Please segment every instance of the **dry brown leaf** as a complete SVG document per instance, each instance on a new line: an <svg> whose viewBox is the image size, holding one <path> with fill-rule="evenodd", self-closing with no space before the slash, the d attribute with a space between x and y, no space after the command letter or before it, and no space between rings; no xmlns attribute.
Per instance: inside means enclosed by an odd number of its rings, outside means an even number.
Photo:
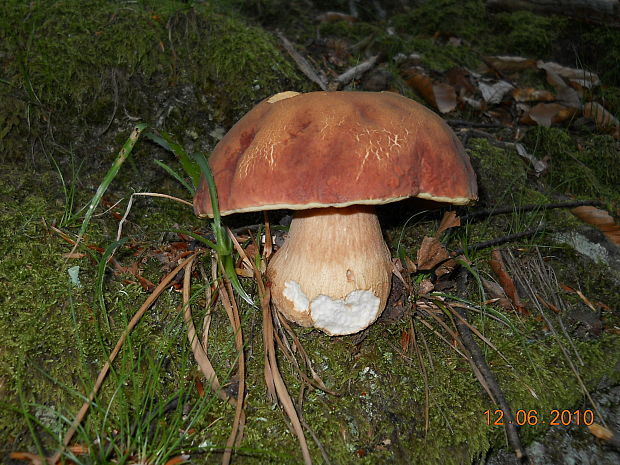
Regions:
<svg viewBox="0 0 620 465"><path fill-rule="evenodd" d="M507 297L508 297L516 310L523 315L529 315L529 311L523 306L517 291L513 280L507 271L499 249L494 249L492 253L492 258L489 263Z"/></svg>
<svg viewBox="0 0 620 465"><path fill-rule="evenodd" d="M409 273L413 273L417 272L417 267L415 263L407 256L405 256L405 263L407 270Z"/></svg>
<svg viewBox="0 0 620 465"><path fill-rule="evenodd" d="M483 59L487 66L504 73L511 73L528 69L536 68L536 62L535 60L522 57L510 56L488 56Z"/></svg>
<svg viewBox="0 0 620 465"><path fill-rule="evenodd" d="M411 330L401 331L400 345L403 352L408 352L409 346L411 339L411 334L412 334Z"/></svg>
<svg viewBox="0 0 620 465"><path fill-rule="evenodd" d="M537 61L537 67L546 71L548 77L551 73L578 84L583 87L590 88L600 85L600 80L597 74L585 70L567 67L558 64L553 62L547 62Z"/></svg>
<svg viewBox="0 0 620 465"><path fill-rule="evenodd" d="M581 206L571 210L571 213L578 217L582 221L595 227L601 231L609 241L618 246L620 246L620 225L616 223L607 211L591 206Z"/></svg>
<svg viewBox="0 0 620 465"><path fill-rule="evenodd" d="M596 102L587 102L583 108L583 113L584 117L592 119L598 128L611 133L616 137L620 137L620 121L615 117L601 105Z"/></svg>
<svg viewBox="0 0 620 465"><path fill-rule="evenodd" d="M596 437L605 441L609 441L613 438L614 434L611 430L597 423L592 423L594 424L588 425L589 432Z"/></svg>
<svg viewBox="0 0 620 465"><path fill-rule="evenodd" d="M407 84L412 88L429 103L435 105L434 98L432 79L427 75L423 71L420 67L411 67L404 72L404 74Z"/></svg>
<svg viewBox="0 0 620 465"><path fill-rule="evenodd" d="M577 109L581 109L582 107L581 99L577 91L571 87L566 86L558 89L557 102L566 106Z"/></svg>
<svg viewBox="0 0 620 465"><path fill-rule="evenodd" d="M189 455L179 455L169 459L165 464L166 465L175 465L188 462L190 457Z"/></svg>
<svg viewBox="0 0 620 465"><path fill-rule="evenodd" d="M471 74L469 70L461 67L454 67L446 72L445 77L448 83L453 86L456 93L462 98L465 96L472 96L476 93L477 87L471 82Z"/></svg>
<svg viewBox="0 0 620 465"><path fill-rule="evenodd" d="M436 108L442 113L448 113L452 111L456 108L457 104L457 98L456 93L454 87L448 84L444 83L437 83L432 86L435 103Z"/></svg>
<svg viewBox="0 0 620 465"><path fill-rule="evenodd" d="M502 287L496 282L481 278L481 280L483 287L488 294L491 299L493 303L499 304L502 308L511 310L514 308L511 302L507 297Z"/></svg>
<svg viewBox="0 0 620 465"><path fill-rule="evenodd" d="M332 11L328 11L317 16L316 20L323 23L331 23L341 21L345 21L349 23L354 23L359 19L354 16L345 13Z"/></svg>
<svg viewBox="0 0 620 465"><path fill-rule="evenodd" d="M449 211L445 212L443 216L439 226L435 234L435 238L440 238L444 231L450 228L457 227L461 225L460 218L457 216L455 211Z"/></svg>
<svg viewBox="0 0 620 465"><path fill-rule="evenodd" d="M437 277L450 273L454 267L455 263L454 259L448 260L450 257L447 251L439 241L437 238L425 236L417 253L417 266L418 270L432 270L439 266L434 272Z"/></svg>
<svg viewBox="0 0 620 465"><path fill-rule="evenodd" d="M555 96L550 92L546 90L541 89L529 88L514 88L511 94L513 98L518 102L547 102L555 100Z"/></svg>
<svg viewBox="0 0 620 465"><path fill-rule="evenodd" d="M418 289L418 293L422 295L428 294L434 290L435 286L431 280L427 279L423 279L419 284Z"/></svg>
<svg viewBox="0 0 620 465"><path fill-rule="evenodd" d="M539 103L533 107L522 117L521 122L525 124L537 124L544 127L549 127L553 124L562 122L572 117L576 113L576 109L562 105L558 103Z"/></svg>
<svg viewBox="0 0 620 465"><path fill-rule="evenodd" d="M405 71L405 76L407 84L411 87L426 101L443 113L450 112L456 108L457 102L456 93L453 86L443 83L434 83L431 77L425 74L421 68L417 67L412 67Z"/></svg>

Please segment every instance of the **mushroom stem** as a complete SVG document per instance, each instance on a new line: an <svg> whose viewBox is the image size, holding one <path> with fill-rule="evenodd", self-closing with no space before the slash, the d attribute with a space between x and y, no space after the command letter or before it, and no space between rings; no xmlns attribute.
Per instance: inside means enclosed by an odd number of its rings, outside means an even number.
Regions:
<svg viewBox="0 0 620 465"><path fill-rule="evenodd" d="M267 275L270 282L272 299L277 309L288 319L306 327L314 326L331 335L351 334L364 329L374 322L384 309L390 289L391 275L390 253L383 239L381 229L373 206L357 205L349 207L300 210L295 213L286 242L273 257L268 266Z"/></svg>

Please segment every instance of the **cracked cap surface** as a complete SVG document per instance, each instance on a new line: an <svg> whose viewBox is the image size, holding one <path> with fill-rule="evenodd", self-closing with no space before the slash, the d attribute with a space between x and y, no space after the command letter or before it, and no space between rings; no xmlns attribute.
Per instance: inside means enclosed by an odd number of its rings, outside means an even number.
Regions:
<svg viewBox="0 0 620 465"><path fill-rule="evenodd" d="M387 92L315 92L303 94L283 92L261 102L236 123L215 148L209 160L216 183L221 214L278 209L305 209L331 206L342 207L357 204L383 204L411 197L415 197L456 204L467 204L477 198L476 178L465 150L448 125L437 115L423 106L398 94ZM203 176L200 187L194 199L194 209L198 216L209 216L212 212L208 188Z"/></svg>

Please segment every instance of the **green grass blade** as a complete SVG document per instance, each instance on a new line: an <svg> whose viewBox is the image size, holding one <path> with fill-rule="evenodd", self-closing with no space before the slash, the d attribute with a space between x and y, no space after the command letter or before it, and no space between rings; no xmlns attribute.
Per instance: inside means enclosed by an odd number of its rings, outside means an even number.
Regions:
<svg viewBox="0 0 620 465"><path fill-rule="evenodd" d="M180 174L175 171L170 167L164 163L157 160L155 160L155 163L169 174L186 188L192 197L195 195L196 189L188 183L183 178Z"/></svg>
<svg viewBox="0 0 620 465"><path fill-rule="evenodd" d="M198 234L194 233L190 231L180 230L174 230L171 232L179 233L187 235L204 244L215 251L219 254L220 253L220 249L217 244L209 240Z"/></svg>
<svg viewBox="0 0 620 465"><path fill-rule="evenodd" d="M108 246L99 260L96 278L95 299L99 304L102 315L106 324L106 328L109 333L111 330L109 320L107 314L104 298L104 293L103 284L105 276L105 269L108 261L115 251L126 242L129 238L124 238L118 241L115 241Z"/></svg>
<svg viewBox="0 0 620 465"><path fill-rule="evenodd" d="M144 122L136 126L123 146L117 156L114 162L110 168L89 204L79 232L77 244L83 236L96 209L109 186L118 173L120 168L129 156L141 134L147 126Z"/></svg>
<svg viewBox="0 0 620 465"><path fill-rule="evenodd" d="M164 131L159 131L159 135L151 132L146 133L145 136L165 149L172 152L178 159L187 175L191 178L194 188L197 188L200 182L200 178L201 170L187 153L181 145L174 141L174 140L169 134Z"/></svg>
<svg viewBox="0 0 620 465"><path fill-rule="evenodd" d="M197 153L193 155L199 167L207 182L210 196L213 213L214 229L218 243L227 243L230 245L230 249L232 252L232 244L225 232L221 224L221 217L219 209L219 203L215 181L205 156L201 153Z"/></svg>
<svg viewBox="0 0 620 465"><path fill-rule="evenodd" d="M201 152L193 155L195 160L200 168L203 175L204 175L208 185L213 213L213 220L212 227L216 238L217 244L221 250L218 254L226 274L236 292L249 304L254 306L254 302L242 287L235 270L232 252L232 242L221 222L221 218L215 181L205 156Z"/></svg>

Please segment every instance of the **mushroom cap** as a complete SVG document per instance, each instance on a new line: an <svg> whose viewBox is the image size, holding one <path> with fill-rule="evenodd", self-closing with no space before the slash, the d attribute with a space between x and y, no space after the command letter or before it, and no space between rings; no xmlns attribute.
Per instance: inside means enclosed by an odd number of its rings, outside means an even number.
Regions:
<svg viewBox="0 0 620 465"><path fill-rule="evenodd" d="M303 209L329 207L343 207L356 204L384 204L410 197L416 197L455 204L467 204L478 198L476 178L464 148L448 125L437 115L423 106L403 96L389 92L315 92L303 94L283 92L261 102L236 123L214 149L209 162L216 184L221 215L275 209ZM194 199L194 209L198 216L212 216L208 187L204 178Z"/></svg>

